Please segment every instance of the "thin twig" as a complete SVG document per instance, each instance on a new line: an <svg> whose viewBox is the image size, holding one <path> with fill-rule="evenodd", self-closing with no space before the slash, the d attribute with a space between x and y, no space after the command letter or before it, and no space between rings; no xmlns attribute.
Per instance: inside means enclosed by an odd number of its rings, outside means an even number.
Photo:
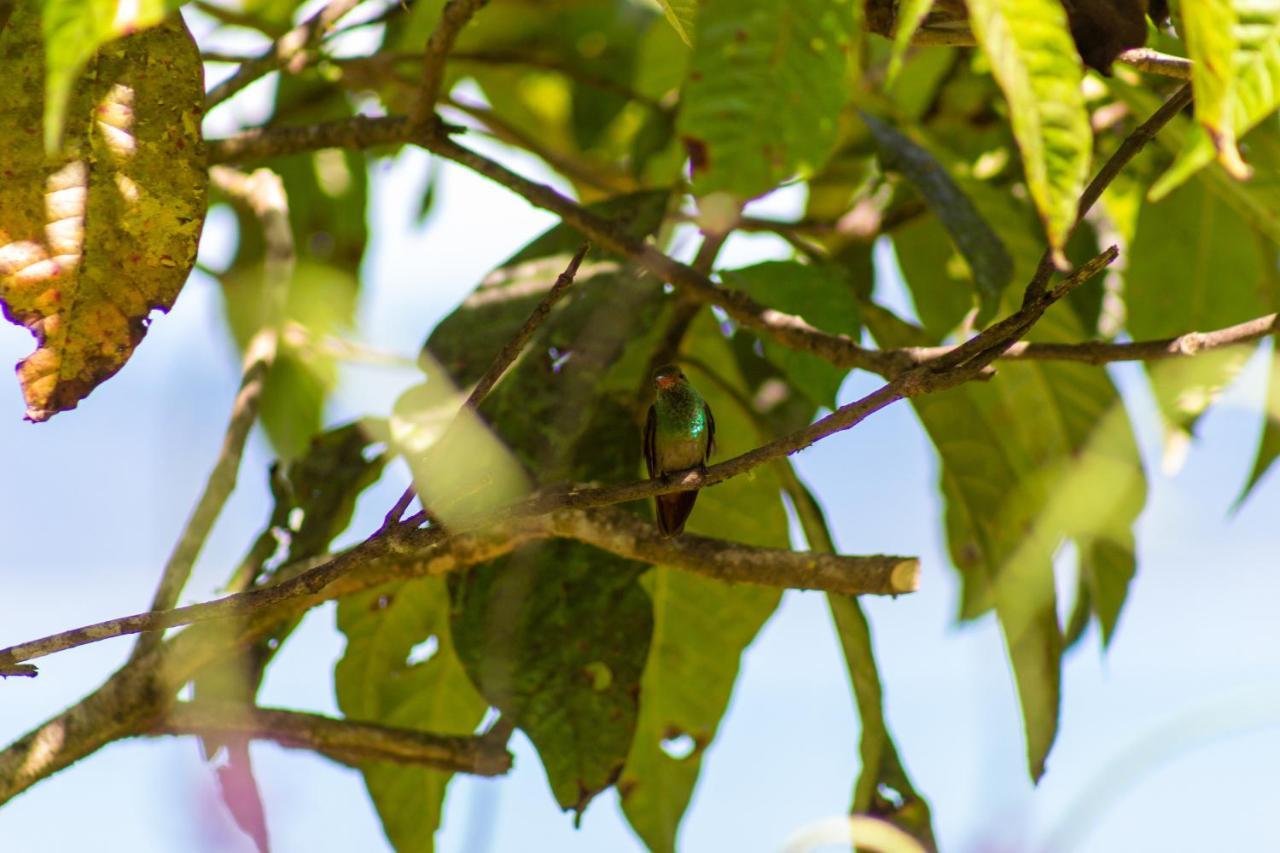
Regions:
<svg viewBox="0 0 1280 853"><path fill-rule="evenodd" d="M234 735L260 740L269 740L288 748L309 749L351 766L378 761L427 766L449 771L485 776L499 776L511 770L512 758L503 745L481 736L443 735L346 719L337 719L311 713L200 701L175 703L145 734L150 735Z"/></svg>
<svg viewBox="0 0 1280 853"><path fill-rule="evenodd" d="M423 57L422 83L418 98L414 101L410 117L412 125L416 128L424 128L433 115L441 94L447 58L457 36L474 15L489 0L448 0L442 11L440 21L428 40Z"/></svg>
<svg viewBox="0 0 1280 853"><path fill-rule="evenodd" d="M1117 60L1142 72L1186 80L1191 80L1192 60L1164 53L1150 48L1141 47L1127 50L1120 53Z"/></svg>
<svg viewBox="0 0 1280 853"><path fill-rule="evenodd" d="M262 306L262 325L246 346L242 381L234 402L218 459L165 567L151 606L152 611L171 610L188 579L209 532L234 488L246 440L257 415L268 372L276 357L287 291L294 267L294 245L284 187L279 176L267 169L260 169L248 176L223 166L211 169L211 177L222 190L249 206L261 220L266 248L263 271ZM135 651L135 656L148 650L157 639L144 637Z"/></svg>
<svg viewBox="0 0 1280 853"><path fill-rule="evenodd" d="M469 411L474 412L520 354L534 333L546 319L557 302L566 294L573 283L581 264L590 248L590 243L584 243L571 258L565 269L557 278L553 285L515 334L507 342L472 389L445 433L462 417ZM385 517L380 531L385 531L399 524L416 493L415 485L411 482Z"/></svg>
<svg viewBox="0 0 1280 853"><path fill-rule="evenodd" d="M651 354L643 378L642 398L652 394L650 384L652 376L661 367L677 360L684 337L702 304L678 295L666 328ZM709 274L728 234L705 234L691 265L694 269L703 274Z"/></svg>
<svg viewBox="0 0 1280 853"><path fill-rule="evenodd" d="M1086 187L1078 202L1076 219L1071 231L1078 225L1110 184L1130 161L1151 141L1162 128L1185 108L1192 100L1192 85L1188 84L1181 87L1144 122L1125 138ZM1047 284L1054 268L1052 253L1047 249L1040 261L1031 284L1027 288L1025 298L1029 299L1040 296Z"/></svg>
<svg viewBox="0 0 1280 853"><path fill-rule="evenodd" d="M319 43L334 24L359 4L362 0L333 0L275 41L265 53L245 63L230 77L217 85L206 94L205 111L209 110L231 97L252 83L274 70L287 66L296 72L299 60L305 60L307 51Z"/></svg>

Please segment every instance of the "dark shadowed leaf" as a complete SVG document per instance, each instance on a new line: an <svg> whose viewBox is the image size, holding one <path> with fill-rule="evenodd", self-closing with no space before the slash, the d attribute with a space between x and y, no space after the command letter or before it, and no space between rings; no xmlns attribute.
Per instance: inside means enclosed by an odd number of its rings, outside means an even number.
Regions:
<svg viewBox="0 0 1280 853"><path fill-rule="evenodd" d="M1070 30L1077 49L1087 65L1105 74L1109 74L1111 65L1117 55L1126 49L1143 46L1147 36L1146 14L1147 0L1069 0L1063 4L1066 11Z"/></svg>
<svg viewBox="0 0 1280 853"><path fill-rule="evenodd" d="M642 579L653 601L654 622L653 641L641 684L640 718L618 787L627 820L652 851L682 850L677 841L679 825L696 784L704 752L713 739L729 701L738 670L740 656L777 605L779 592L767 588L726 584L662 566L654 566ZM696 320L685 343L688 377L713 409L717 424L717 459L728 458L755 446L758 435L752 412L742 406L751 393L720 330L708 312ZM691 532L759 545L785 547L789 538L776 475L767 467L756 470L754 477L738 477L701 492L687 528Z"/></svg>
<svg viewBox="0 0 1280 853"><path fill-rule="evenodd" d="M873 115L860 113L876 141L883 167L903 173L923 197L968 264L977 290L979 309L976 321L979 328L985 326L995 313L1001 294L1013 275L1013 262L998 235L982 217L969 199L949 176L943 166L921 145Z"/></svg>
<svg viewBox="0 0 1280 853"><path fill-rule="evenodd" d="M619 775L635 730L640 680L652 630L652 603L637 579L646 567L574 542L536 543L492 564L479 566L453 583L453 624L461 659L480 691L526 733L538 749L553 793L563 808L580 810ZM627 356L654 327L664 297L659 283L612 259L590 256L573 288L535 336L528 351L484 402L480 414L513 455L539 484L568 480L625 481L639 468L641 442L634 395L641 382L644 360ZM463 305L440 325L428 341L426 353L458 382L472 380L492 356L479 353L475 336L494 318L494 306L505 297L539 298L582 239L564 227L550 230L500 268L475 295L490 299ZM640 235L657 226L666 197L650 195L615 200L599 209L628 220ZM531 309L502 311L500 323L520 324ZM495 349L510 335L489 330Z"/></svg>

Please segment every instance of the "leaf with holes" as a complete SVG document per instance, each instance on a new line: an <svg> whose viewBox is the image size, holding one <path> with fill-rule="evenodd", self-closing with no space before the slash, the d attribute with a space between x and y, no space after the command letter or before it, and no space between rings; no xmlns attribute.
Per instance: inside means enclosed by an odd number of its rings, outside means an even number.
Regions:
<svg viewBox="0 0 1280 853"><path fill-rule="evenodd" d="M144 336L151 311L170 309L193 266L206 208L207 176L200 124L203 95L202 69L196 45L179 19L108 44L97 53L69 102L66 141L59 155L48 160L39 132L44 105L41 83L44 76L37 12L24 2L0 32L0 70L9 82L0 93L0 153L5 173L0 185L0 304L7 318L30 329L39 347L17 367L30 421L41 421L69 409L122 367Z"/></svg>
<svg viewBox="0 0 1280 853"><path fill-rule="evenodd" d="M640 681L653 624L651 599L637 580L646 567L573 541L532 544L501 560L478 566L452 582L453 628L461 658L479 691L527 734L539 752L553 794L562 807L582 811L593 797L613 783L622 767L635 730ZM564 480L618 482L632 477L640 462L640 430L633 404L665 296L659 283L615 258L591 255L583 265L573 286L536 333L527 351L485 400L477 416L541 484ZM473 381L510 332L497 334L498 327L520 322L562 269L581 236L561 225L541 236L503 265L430 335L425 354L431 361L429 372L458 385ZM597 210L624 217L640 236L651 232L659 223L666 195L651 193L603 202Z"/></svg>
<svg viewBox="0 0 1280 853"><path fill-rule="evenodd" d="M427 578L389 585L339 600L337 613L338 627L347 638L347 647L334 672L338 704L346 717L441 734L473 734L488 706L472 685L456 656L449 626L449 598L442 578ZM444 795L452 774L438 770L373 761L361 768L369 794L376 808L388 839L398 850L431 851L442 814Z"/></svg>
<svg viewBox="0 0 1280 853"><path fill-rule="evenodd" d="M718 582L657 565L643 578L655 610L653 639L641 686L640 720L618 785L626 818L652 851L674 851L679 823L689 801L700 770L703 752L713 739L730 698L742 654L776 606L780 596L777 590ZM687 527L692 532L761 546L786 547L789 539L777 475L767 466L756 469L753 477L739 477L702 491ZM748 391L729 346L710 314L704 312L692 327L684 350L691 358L687 373L717 417L717 457L728 458L757 446L753 412L743 407Z"/></svg>
<svg viewBox="0 0 1280 853"><path fill-rule="evenodd" d="M990 61L992 73L1009 103L1010 118L1023 162L1027 186L1044 223L1051 247L1060 252L1076 217L1077 202L1085 184L1092 147L1092 135L1081 89L1082 74L1080 60L1068 31L1065 13L1058 0L969 0L970 19L977 41Z"/></svg>
<svg viewBox="0 0 1280 853"><path fill-rule="evenodd" d="M823 0L742 0L710 3L699 11L697 43L681 100L677 129L690 155L696 195L724 191L740 200L763 194L792 176L812 173L827 159L836 141L839 114L850 94L846 73L853 23L852 4Z"/></svg>

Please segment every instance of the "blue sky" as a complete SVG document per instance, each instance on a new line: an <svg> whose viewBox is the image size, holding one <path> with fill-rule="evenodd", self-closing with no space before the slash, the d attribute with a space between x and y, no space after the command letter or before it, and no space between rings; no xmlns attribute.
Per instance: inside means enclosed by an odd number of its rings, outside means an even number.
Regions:
<svg viewBox="0 0 1280 853"><path fill-rule="evenodd" d="M909 408L899 404L795 457L800 472L822 498L843 551L909 553L923 557L922 591L899 599L866 601L886 688L888 718L916 785L930 797L943 850L1280 850L1280 628L1277 623L1280 476L1270 476L1234 516L1229 508L1253 461L1265 364L1258 357L1208 417L1184 466L1171 476L1160 472L1160 433L1140 369L1125 364L1112 372L1127 393L1150 479L1150 500L1138 526L1140 570L1111 649L1103 654L1095 628L1066 663L1062 728L1045 780L1034 789L1025 777L1020 719L1001 640L992 619L956 626L957 582L944 552L935 455ZM169 316L158 318L132 361L77 409L40 425L25 424L16 382L0 382L0 645L144 609L169 549L215 457L239 373L213 280L195 274ZM792 592L749 650L721 733L710 749L681 838L687 851L773 851L800 828L844 810L856 775L858 726L842 662L821 596ZM410 150L374 169L373 240L367 255L358 339L411 357L427 332L492 266L552 222L504 190L454 167L446 167L436 210L424 229L412 225L428 159ZM249 850L220 804L193 740L164 739L116 743L0 808L0 837L6 850ZM579 831L557 810L528 741L516 736L514 774L497 781L462 779L452 789L439 848L452 853L639 850L610 793L592 804ZM253 753L277 850L374 850L386 845L358 773L306 754L259 743ZM114 640L44 659L39 679L0 681L0 739L7 741L83 695L124 660L131 641ZM331 604L312 611L268 672L262 703L336 713L331 672L343 645ZM183 597L186 603L210 598L268 512L265 472L271 453L255 430L235 492ZM386 410L415 374L396 368L351 367L330 404L329 421ZM404 484L401 470L362 497L353 532L372 530ZM721 258L729 266L785 255L785 248L766 238L735 238ZM216 267L234 243L233 225L220 215L209 221L203 259ZM25 330L0 326L0 363L14 363L31 350ZM880 295L893 306L907 305L889 262ZM762 203L774 215L793 213L802 199L793 191ZM842 402L873 388L874 377L852 376L841 391ZM505 152L502 157L532 175L530 160ZM1060 585L1072 588L1066 558Z"/></svg>

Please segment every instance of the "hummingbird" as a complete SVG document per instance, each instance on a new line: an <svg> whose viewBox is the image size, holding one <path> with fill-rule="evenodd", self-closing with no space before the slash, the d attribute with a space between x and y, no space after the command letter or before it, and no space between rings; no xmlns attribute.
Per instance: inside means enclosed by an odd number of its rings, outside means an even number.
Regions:
<svg viewBox="0 0 1280 853"><path fill-rule="evenodd" d="M644 433L644 453L650 479L664 478L670 474L696 467L703 470L714 449L715 423L709 406L677 366L668 365L657 370L654 376L656 400L649 408ZM693 490L655 496L659 530L667 537L681 533L696 501L698 490Z"/></svg>

